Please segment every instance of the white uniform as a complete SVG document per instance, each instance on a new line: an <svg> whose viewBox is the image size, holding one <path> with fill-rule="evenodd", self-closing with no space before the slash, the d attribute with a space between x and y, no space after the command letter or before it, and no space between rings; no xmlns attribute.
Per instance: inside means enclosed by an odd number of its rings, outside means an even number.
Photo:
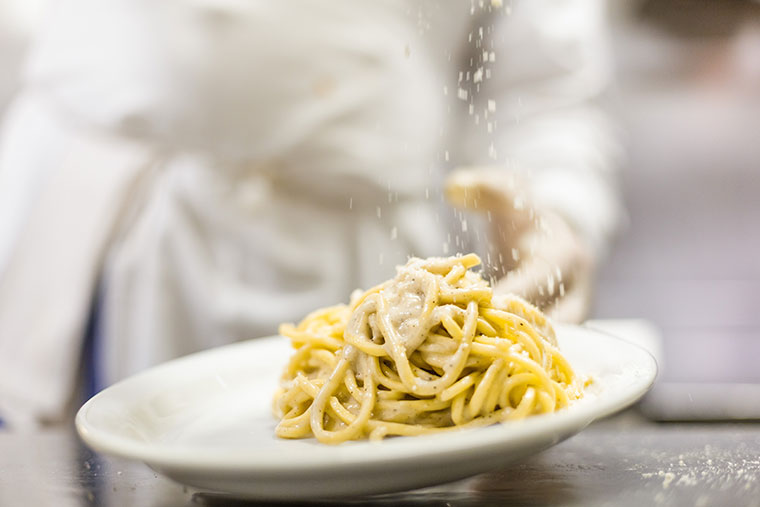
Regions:
<svg viewBox="0 0 760 507"><path fill-rule="evenodd" d="M459 251L464 240L448 231L450 219L438 191L445 170L457 164L487 163L531 169L535 201L558 209L599 246L617 221L610 174L616 149L605 118L594 103L608 81L602 0L533 0L498 9L477 2L177 0L69 0L56 2L30 60L24 89L9 112L0 146L0 415L12 423L61 418L74 388L84 325L96 283L103 288L99 361L106 384L162 361L211 346L273 333L280 322L296 320L314 308L345 300L351 291L385 279L410 254L425 256Z"/></svg>

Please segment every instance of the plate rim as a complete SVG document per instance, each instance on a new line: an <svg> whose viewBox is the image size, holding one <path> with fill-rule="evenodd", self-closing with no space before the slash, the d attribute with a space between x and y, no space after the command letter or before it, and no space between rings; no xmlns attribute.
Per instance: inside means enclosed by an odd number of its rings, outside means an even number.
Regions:
<svg viewBox="0 0 760 507"><path fill-rule="evenodd" d="M285 472L302 473L324 465L326 470L379 467L392 462L422 460L451 456L476 455L484 449L507 448L544 437L547 431L557 434L575 434L592 422L624 409L639 400L652 386L657 375L658 366L653 356L639 345L597 329L569 324L554 324L559 334L570 329L623 343L640 354L639 375L617 396L600 396L595 400L578 404L554 413L531 416L523 420L477 428L459 429L437 434L387 439L380 442L363 441L340 445L316 445L296 462L290 461L276 450L258 451L225 449L225 454L208 447L186 448L165 444L142 441L107 431L88 420L88 414L106 397L141 378L159 375L162 370L180 367L213 355L229 353L236 348L263 347L267 343L287 339L279 335L257 338L198 352L157 365L108 387L87 400L78 411L75 418L75 427L82 440L96 451L143 462L154 468L165 469L180 469L186 473L230 472L279 474ZM448 438L454 434L467 435L467 438ZM372 455L368 458L367 448L372 447Z"/></svg>

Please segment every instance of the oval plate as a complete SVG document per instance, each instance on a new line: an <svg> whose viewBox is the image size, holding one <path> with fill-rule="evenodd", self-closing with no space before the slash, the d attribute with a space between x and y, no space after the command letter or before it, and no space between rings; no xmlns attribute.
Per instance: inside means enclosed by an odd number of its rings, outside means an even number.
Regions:
<svg viewBox="0 0 760 507"><path fill-rule="evenodd" d="M77 430L85 442L97 451L142 461L157 471L177 481L198 488L260 499L311 499L398 491L456 480L497 468L538 452L578 432L593 421L618 411L637 401L651 387L657 372L656 362L645 350L620 339L579 326L555 326L560 347L579 375L588 375L594 380L583 399L558 412L497 425L426 436L390 438L380 442L351 442L335 446L320 444L313 439L285 440L273 436L276 423L271 411L272 397L282 370L292 351L288 340L280 336L258 339L209 350L162 364L105 389L82 406L76 417Z"/></svg>

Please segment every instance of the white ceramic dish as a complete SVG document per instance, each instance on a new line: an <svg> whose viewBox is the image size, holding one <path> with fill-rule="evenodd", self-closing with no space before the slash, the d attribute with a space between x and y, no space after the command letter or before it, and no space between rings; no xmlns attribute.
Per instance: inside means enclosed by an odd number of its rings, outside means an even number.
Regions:
<svg viewBox="0 0 760 507"><path fill-rule="evenodd" d="M288 341L281 337L259 339L206 351L163 364L112 386L90 399L77 413L76 424L81 437L95 450L141 461L174 480L203 489L231 493L247 497L277 499L315 498L360 495L403 490L451 481L484 472L534 454L578 432L594 420L623 409L641 397L651 385L656 375L656 363L648 353L633 344L583 327L556 326L561 349L579 374L592 376L595 380L584 399L561 412L494 426L428 436L390 438L380 442L352 442L336 446L321 445L314 440L284 440L274 437L275 420L271 414L271 399L282 368L291 352Z"/></svg>

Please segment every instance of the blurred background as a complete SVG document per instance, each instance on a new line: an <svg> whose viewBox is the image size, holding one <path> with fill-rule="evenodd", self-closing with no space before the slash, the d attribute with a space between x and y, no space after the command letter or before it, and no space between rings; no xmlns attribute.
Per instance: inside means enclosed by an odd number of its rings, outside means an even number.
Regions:
<svg viewBox="0 0 760 507"><path fill-rule="evenodd" d="M595 314L600 317L636 316L652 320L662 332L667 374L673 380L692 381L699 370L700 380L749 380L749 352L757 349L760 320L757 294L760 289L760 56L760 3L735 0L653 0L615 2L614 48L618 67L619 117L627 132L628 160L622 175L624 198L631 219L603 270L596 298Z"/></svg>
<svg viewBox="0 0 760 507"><path fill-rule="evenodd" d="M676 380L694 380L695 364L701 364L702 380L747 380L753 369L735 367L749 359L746 351L758 350L760 271L760 3L748 0L630 0L609 2L617 80L613 107L624 132L627 155L621 183L629 219L601 272L593 309L594 318L642 318L652 322L662 335L668 376ZM0 0L0 116L16 90L27 43L36 29L42 2L23 0ZM737 346L715 348L722 339ZM687 348L691 361L677 361Z"/></svg>

